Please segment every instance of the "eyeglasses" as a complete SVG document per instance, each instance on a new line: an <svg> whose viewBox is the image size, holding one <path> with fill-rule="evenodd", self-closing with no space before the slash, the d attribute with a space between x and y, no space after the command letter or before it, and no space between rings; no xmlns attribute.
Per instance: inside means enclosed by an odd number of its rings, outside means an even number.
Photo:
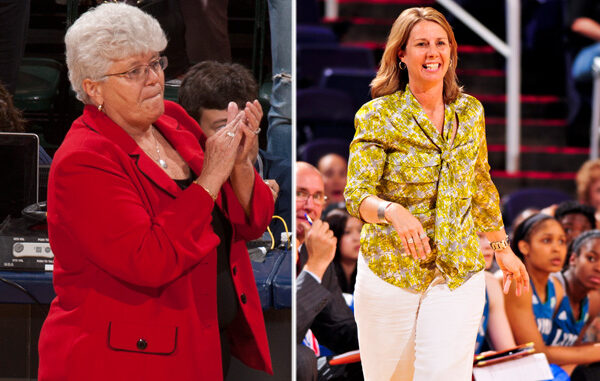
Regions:
<svg viewBox="0 0 600 381"><path fill-rule="evenodd" d="M296 193L296 201L302 202L306 202L311 196L312 198L314 203L318 205L322 205L323 204L327 201L328 197L323 194L324 193L319 192L312 194L304 190L298 190Z"/></svg>
<svg viewBox="0 0 600 381"><path fill-rule="evenodd" d="M145 65L139 65L135 67L124 72L118 73L106 74L100 78L112 76L121 76L135 82L145 82L147 79L149 74L149 70L151 70L158 75L162 71L167 68L168 64L168 58L163 56L156 59Z"/></svg>

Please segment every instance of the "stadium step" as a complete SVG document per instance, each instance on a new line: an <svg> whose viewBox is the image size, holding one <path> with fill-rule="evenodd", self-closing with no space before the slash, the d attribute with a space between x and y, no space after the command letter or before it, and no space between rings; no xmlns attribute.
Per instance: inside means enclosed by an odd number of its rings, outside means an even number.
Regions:
<svg viewBox="0 0 600 381"><path fill-rule="evenodd" d="M566 118L567 110L567 106L564 100L556 96L552 95L541 96L537 95L521 95L521 118L526 119L553 119ZM486 94L467 92L477 98L484 106L486 116L504 117L506 112L506 94Z"/></svg>
<svg viewBox="0 0 600 381"><path fill-rule="evenodd" d="M562 146L567 145L565 141L567 124L566 119L521 119L521 144L530 146L537 145L555 145ZM504 117L500 117L486 116L486 131L488 144L498 144L502 145L506 144L506 121Z"/></svg>
<svg viewBox="0 0 600 381"><path fill-rule="evenodd" d="M589 148L549 146L526 146L522 145L520 151L520 169L525 172L540 171L556 173L571 172L576 172L579 167L589 156ZM490 165L494 170L505 170L506 145L497 145L488 143L488 157Z"/></svg>
<svg viewBox="0 0 600 381"><path fill-rule="evenodd" d="M571 172L564 172L560 173L556 172L540 171L520 171L510 175L507 171L491 170L491 176L501 196L507 195L515 191L526 188L549 188L563 191L574 196L576 192L575 180L575 173Z"/></svg>

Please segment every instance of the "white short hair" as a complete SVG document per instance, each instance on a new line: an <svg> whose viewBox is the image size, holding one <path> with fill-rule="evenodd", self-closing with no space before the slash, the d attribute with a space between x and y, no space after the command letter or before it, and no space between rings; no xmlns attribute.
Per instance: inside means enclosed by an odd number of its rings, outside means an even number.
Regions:
<svg viewBox="0 0 600 381"><path fill-rule="evenodd" d="M106 74L112 62L141 54L163 51L167 45L167 39L157 20L138 8L124 3L105 3L82 14L68 30L65 37L66 53L66 61L69 73L69 79L78 99L87 104L92 101L82 88L82 81L87 78L94 80L99 80Z"/></svg>

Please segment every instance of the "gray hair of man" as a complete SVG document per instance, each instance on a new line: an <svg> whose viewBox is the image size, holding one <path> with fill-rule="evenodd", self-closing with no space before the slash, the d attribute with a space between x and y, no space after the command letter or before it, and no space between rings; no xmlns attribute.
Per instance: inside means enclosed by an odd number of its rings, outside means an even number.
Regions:
<svg viewBox="0 0 600 381"><path fill-rule="evenodd" d="M82 87L83 80L87 78L96 81L101 80L113 62L133 56L153 52L161 52L167 47L167 39L157 20L138 8L124 3L105 3L83 13L68 30L65 37L66 53L66 60L71 86L77 94L77 98L86 104L92 104L91 100Z"/></svg>

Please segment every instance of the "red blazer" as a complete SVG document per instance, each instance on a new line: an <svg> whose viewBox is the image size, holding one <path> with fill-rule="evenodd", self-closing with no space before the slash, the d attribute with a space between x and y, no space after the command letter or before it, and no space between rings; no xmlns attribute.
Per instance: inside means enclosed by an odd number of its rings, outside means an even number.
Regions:
<svg viewBox="0 0 600 381"><path fill-rule="evenodd" d="M48 230L54 255L54 287L57 294L41 332L39 343L39 380L222 380L222 371L216 300L216 249L219 239L211 228L212 199L200 186L193 184L183 191L137 145L125 131L92 106L86 106L83 115L75 121L53 160L48 187ZM221 190L227 197L227 214L233 229L230 260L231 273L239 300L239 312L230 329L232 354L251 367L273 373L261 306L245 242L260 236L270 222L273 211L273 197L268 187L255 172L250 218L246 216L229 183L224 184ZM203 163L203 145L206 139L197 123L177 104L165 100L165 113L154 123L196 174L200 174Z"/></svg>

